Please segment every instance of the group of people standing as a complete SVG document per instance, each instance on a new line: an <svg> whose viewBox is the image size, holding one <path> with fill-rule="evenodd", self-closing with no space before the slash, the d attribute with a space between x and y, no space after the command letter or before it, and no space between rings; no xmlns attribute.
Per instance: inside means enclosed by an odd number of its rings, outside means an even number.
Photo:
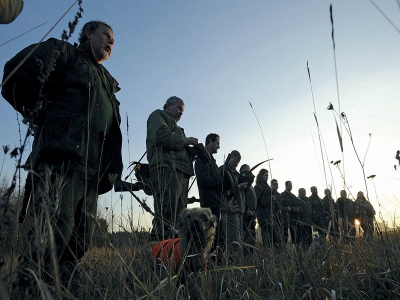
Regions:
<svg viewBox="0 0 400 300"><path fill-rule="evenodd" d="M359 220L366 239L372 239L375 210L360 191L355 201L349 199L345 190L341 191L341 196L335 203L328 188L324 190L325 197L321 199L315 186L311 186L311 195L307 198L305 188L299 188L297 196L292 193L292 181L285 181L285 189L282 193L278 192L278 182L275 178L268 182L269 174L268 169L261 169L256 177L252 173L250 166L243 163L238 171L242 155L236 150L231 151L223 165L218 166L213 156L220 147L220 135L211 132L205 139L205 148L209 156L208 160L196 158L191 149L202 146L195 137L186 137L183 129L176 125L180 119L184 110L184 100L174 96L166 100L163 110L157 110L150 114L147 123L147 138L146 142L150 173L150 183L154 190L154 207L156 215L163 216L164 220L158 217L154 217L151 237L155 240L169 239L175 235L172 229L178 214L188 203L188 188L190 176L196 175L201 207L209 207L218 220L217 238L215 240L215 246L228 247L236 251L244 245L245 254L251 253L256 239L255 229L257 220L264 246L282 248L290 239L293 244L301 244L307 249L313 241L312 233L314 229L325 239L328 232L333 239L338 237L340 233L350 236L355 236L355 219Z"/></svg>
<svg viewBox="0 0 400 300"><path fill-rule="evenodd" d="M71 274L89 247L95 229L98 195L108 192L121 178L123 168L121 151L122 147L121 120L118 101L115 95L120 89L118 83L102 64L111 55L114 44L113 28L101 21L90 21L83 26L79 36L79 45L73 45L53 38L41 43L29 46L10 59L5 66L2 87L2 96L22 115L34 134L31 153L24 167L29 173L25 194L29 206L27 211L41 221L42 226L33 226L29 235L29 241L19 258L18 275L15 286L25 289L34 281L29 270L34 269L37 274L41 273L44 281L67 286ZM331 200L318 199L316 187L312 188L312 196L307 200L304 189L299 189L299 198L291 193L292 185L290 181L285 183L285 191L279 194L277 180L268 185L268 170L262 169L259 173L253 188L254 177L249 166L243 164L238 172L241 154L235 150L231 152L223 165L218 167L213 156L219 150L220 138L217 134L209 134L206 138L204 147L195 137L187 137L183 129L177 125L184 111L185 105L181 98L174 96L167 99L162 109L157 109L148 116L146 146L149 171L149 181L154 198L154 217L151 238L158 241L174 237L177 216L188 204L189 179L196 173L201 207L209 207L218 220L218 228L214 246L241 247L243 240L249 253L255 240L255 226L257 217L265 246L287 243L289 230L293 243L311 243L311 226L315 226L322 234L326 233L328 220L334 220ZM343 199L337 202L341 215L346 221L345 228L353 227L355 217L360 218L365 232L372 238L373 207L361 194L354 203L343 194ZM53 236L54 247L50 246L49 235ZM53 280L59 276L61 281Z"/></svg>

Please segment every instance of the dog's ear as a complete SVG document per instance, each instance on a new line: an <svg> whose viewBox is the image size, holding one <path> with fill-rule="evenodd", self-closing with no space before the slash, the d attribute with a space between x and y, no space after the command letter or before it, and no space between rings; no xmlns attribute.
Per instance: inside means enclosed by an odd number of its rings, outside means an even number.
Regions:
<svg viewBox="0 0 400 300"><path fill-rule="evenodd" d="M213 214L211 214L211 219L214 227L218 226L217 225L217 217Z"/></svg>
<svg viewBox="0 0 400 300"><path fill-rule="evenodd" d="M212 223L213 227L215 227L217 223L217 217L213 214L212 213L211 209L209 208L205 208L204 211L208 214L210 222Z"/></svg>

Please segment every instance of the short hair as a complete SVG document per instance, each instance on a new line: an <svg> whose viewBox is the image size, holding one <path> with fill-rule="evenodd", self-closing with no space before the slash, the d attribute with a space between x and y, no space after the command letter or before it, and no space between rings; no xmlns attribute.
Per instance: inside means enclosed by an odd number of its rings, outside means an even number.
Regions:
<svg viewBox="0 0 400 300"><path fill-rule="evenodd" d="M250 169L250 166L247 164L243 164L240 168L239 172L241 173L245 170L243 169Z"/></svg>
<svg viewBox="0 0 400 300"><path fill-rule="evenodd" d="M87 35L85 34L90 34L95 32L99 26L103 25L107 27L112 30L111 26L106 23L102 21L97 20L93 20L88 22L83 26L78 38L79 43L83 43L87 41L88 39Z"/></svg>
<svg viewBox="0 0 400 300"><path fill-rule="evenodd" d="M258 184L262 183L262 175L263 177L265 173L269 173L270 172L266 169L261 169L258 174L256 178L256 184Z"/></svg>
<svg viewBox="0 0 400 300"><path fill-rule="evenodd" d="M163 107L163 109L167 109L169 105L174 105L179 102L182 102L184 104L183 100L180 98L176 96L171 96L173 97L168 98L165 103Z"/></svg>
<svg viewBox="0 0 400 300"><path fill-rule="evenodd" d="M293 183L290 181L286 181L285 184L286 187L289 183Z"/></svg>
<svg viewBox="0 0 400 300"><path fill-rule="evenodd" d="M278 182L278 180L277 179L273 179L271 180L271 184L272 186L273 182Z"/></svg>
<svg viewBox="0 0 400 300"><path fill-rule="evenodd" d="M219 135L214 133L209 133L211 134L208 134L205 140L205 145L207 146L209 142L215 142L217 138L221 138L220 137Z"/></svg>
<svg viewBox="0 0 400 300"><path fill-rule="evenodd" d="M241 159L241 154L238 152L240 151L234 150L231 152L231 157L235 157L236 158Z"/></svg>

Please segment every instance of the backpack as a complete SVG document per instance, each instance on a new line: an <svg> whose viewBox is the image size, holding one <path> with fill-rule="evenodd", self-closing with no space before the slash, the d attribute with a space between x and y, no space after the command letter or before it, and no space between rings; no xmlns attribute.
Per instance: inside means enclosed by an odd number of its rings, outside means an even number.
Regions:
<svg viewBox="0 0 400 300"><path fill-rule="evenodd" d="M136 179L140 182L141 189L143 190L145 194L150 196L153 195L153 194L150 181L149 164L140 163L138 162L134 162L135 164L134 168L135 174Z"/></svg>

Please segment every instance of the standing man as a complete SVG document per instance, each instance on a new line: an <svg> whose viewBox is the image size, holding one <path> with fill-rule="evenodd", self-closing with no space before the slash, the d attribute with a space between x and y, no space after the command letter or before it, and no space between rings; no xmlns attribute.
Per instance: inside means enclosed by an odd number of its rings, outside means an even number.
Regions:
<svg viewBox="0 0 400 300"><path fill-rule="evenodd" d="M324 192L325 197L322 200L322 201L327 219L329 231L329 234L335 239L339 238L338 219L338 209L337 205L332 198L330 189L325 189Z"/></svg>
<svg viewBox="0 0 400 300"><path fill-rule="evenodd" d="M272 190L268 183L269 173L267 169L261 169L256 178L256 184L254 188L256 193L257 201L257 218L259 226L261 229L262 242L264 247L272 249L276 246L280 251L280 243L279 220L280 208L278 199L280 195L277 191L278 183L276 179L271 180Z"/></svg>
<svg viewBox="0 0 400 300"><path fill-rule="evenodd" d="M349 237L354 237L356 232L355 227L354 204L354 203L351 199L347 198L347 194L346 190L342 190L340 193L341 197L337 199L336 203L338 207L339 215L339 220L341 220L340 225L342 229L344 235L351 236Z"/></svg>
<svg viewBox="0 0 400 300"><path fill-rule="evenodd" d="M308 199L310 203L312 210L312 215L313 223L316 227L314 229L318 231L318 234L322 237L322 241L325 242L327 227L328 229L328 224L327 213L326 213L323 205L322 200L318 195L318 192L317 187L313 186L310 189L312 194Z"/></svg>
<svg viewBox="0 0 400 300"><path fill-rule="evenodd" d="M364 232L363 237L365 241L373 240L374 229L373 220L374 222L374 217L376 213L373 207L369 201L365 197L362 191L357 192L357 198L354 203L355 217L360 221L360 225Z"/></svg>
<svg viewBox="0 0 400 300"><path fill-rule="evenodd" d="M306 191L303 187L298 190L298 199L300 203L300 207L299 238L301 244L303 245L304 249L308 249L310 246L312 242L312 213L311 206L306 196Z"/></svg>
<svg viewBox="0 0 400 300"><path fill-rule="evenodd" d="M197 138L191 137L187 138L183 129L177 125L184 111L185 106L183 100L175 96L167 99L162 109L157 109L150 114L147 121L147 134L146 141L147 157L149 164L150 181L154 192L154 210L157 216L153 219L150 239L154 241L158 241L171 238L176 235L172 228L176 223L176 219L180 212L187 207L187 202L189 181L190 177L194 175L192 163L192 158L189 153L187 147L191 145L197 145L198 141Z"/></svg>
<svg viewBox="0 0 400 300"><path fill-rule="evenodd" d="M243 227L241 217L244 212L245 207L244 198L244 191L248 185L247 182L243 182L239 183L239 173L236 169L240 163L241 157L240 153L236 150L233 150L228 156L225 165L220 167L220 171L223 171L224 176L229 176L231 183L231 188L223 195L227 198L222 201L224 202L223 207L224 222L225 226L223 230L226 237L227 246L231 249L231 254L240 255L240 247L234 242L241 243Z"/></svg>
<svg viewBox="0 0 400 300"><path fill-rule="evenodd" d="M214 240L214 244L215 246L219 244L220 234L220 227L222 196L222 180L215 158L212 156L217 152L220 147L220 138L218 134L210 133L206 138L205 142L206 148L210 154L212 162L206 165L202 160L196 158L195 165L195 170L197 178L197 183L199 191L200 201L200 207L209 207L214 215L217 217L217 227L216 236Z"/></svg>
<svg viewBox="0 0 400 300"><path fill-rule="evenodd" d="M244 191L245 207L243 217L243 242L248 244L252 246L255 246L256 237L255 228L256 223L255 218L256 218L255 214L257 206L257 199L255 191L252 185L254 181L254 176L250 170L250 166L246 164L243 164L240 169L240 178L239 182L246 181L248 184ZM244 246L244 255L253 254L253 248Z"/></svg>
<svg viewBox="0 0 400 300"><path fill-rule="evenodd" d="M61 283L66 286L70 273L89 248L94 233L98 195L110 191L116 179L120 178L123 169L121 156L122 138L120 124L119 103L114 94L119 90L118 83L101 64L110 57L114 43L113 31L109 25L100 21L90 21L84 25L78 40L80 44L76 47L66 42L52 38L40 44L3 87L2 94L6 100L13 99L16 108L34 128L35 136L27 165L31 174L33 190L30 194L30 213L36 218L35 227L30 230L29 243L20 257L20 280L18 286L22 286L34 281L25 267L32 268L36 271L43 265L42 275L44 280L49 283L61 272ZM31 45L20 52L5 65L4 73L5 78L36 45ZM47 78L43 78L46 68L51 71ZM46 109L37 109L39 102ZM49 240L55 241L50 247ZM10 96L9 84L13 92Z"/></svg>
<svg viewBox="0 0 400 300"><path fill-rule="evenodd" d="M292 188L292 181L285 181L285 191L281 195L283 206L286 207L287 211L286 215L288 216L286 224L291 225L289 226L292 244L299 244L299 223L298 225L300 207L299 209L300 204L298 198L291 192ZM285 232L284 233L285 243L287 243L287 228L284 228Z"/></svg>

